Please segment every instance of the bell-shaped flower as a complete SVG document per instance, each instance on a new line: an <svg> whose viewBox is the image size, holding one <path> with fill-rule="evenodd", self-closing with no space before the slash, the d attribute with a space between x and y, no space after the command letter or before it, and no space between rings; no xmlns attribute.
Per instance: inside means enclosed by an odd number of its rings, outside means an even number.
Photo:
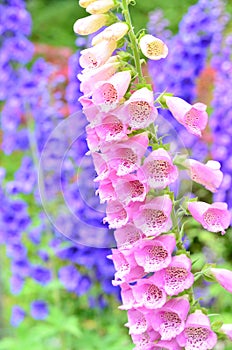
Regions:
<svg viewBox="0 0 232 350"><path fill-rule="evenodd" d="M175 339L173 339L169 341L165 340L161 340L155 343L153 348L149 349L150 350L178 350L182 350L182 349L179 345Z"/></svg>
<svg viewBox="0 0 232 350"><path fill-rule="evenodd" d="M106 40L111 41L109 40L117 41L121 39L125 36L129 29L127 23L123 22L118 22L111 25L95 36L93 38L91 43L93 46L99 43L104 40Z"/></svg>
<svg viewBox="0 0 232 350"><path fill-rule="evenodd" d="M123 205L117 200L112 200L107 202L106 211L107 216L103 219L103 223L109 222L109 228L119 228L125 225L128 221L129 217L127 212Z"/></svg>
<svg viewBox="0 0 232 350"><path fill-rule="evenodd" d="M223 324L220 330L225 334L226 334L226 335L232 342L232 324Z"/></svg>
<svg viewBox="0 0 232 350"><path fill-rule="evenodd" d="M188 205L188 209L194 218L196 220L207 230L213 232L220 232L225 235L225 229L229 228L231 217L229 210L228 212L228 207L226 203L216 202L210 205L210 204L203 202L190 202Z"/></svg>
<svg viewBox="0 0 232 350"><path fill-rule="evenodd" d="M148 327L148 323L144 314L140 311L136 309L130 309L132 310L128 310L128 323L124 324L129 328L129 334L142 334L147 331Z"/></svg>
<svg viewBox="0 0 232 350"><path fill-rule="evenodd" d="M191 133L197 136L202 136L202 132L206 127L208 120L208 115L206 111L207 106L202 103L196 103L192 105L187 102L179 97L165 96L166 103L170 111L174 117L180 124L184 125L187 130Z"/></svg>
<svg viewBox="0 0 232 350"><path fill-rule="evenodd" d="M179 335L177 336L177 340L180 346L185 348L187 350L206 350L213 349L217 342L217 337L215 333L211 330L209 318L199 310L198 310L188 316L184 331Z"/></svg>
<svg viewBox="0 0 232 350"><path fill-rule="evenodd" d="M159 332L161 336L161 340L170 340L174 338L184 330L186 317L187 317L190 307L190 305L187 299L183 297L178 298L174 298L169 300L161 309L157 310L154 316L151 320L152 326L155 330Z"/></svg>
<svg viewBox="0 0 232 350"><path fill-rule="evenodd" d="M136 261L138 265L142 266L147 273L158 271L166 267L170 264L171 260L171 255L175 247L176 243L174 235L164 235L151 240L152 239L145 239L138 241L138 244L133 248L134 252L134 256Z"/></svg>
<svg viewBox="0 0 232 350"><path fill-rule="evenodd" d="M147 236L153 236L155 237L161 234L161 233L169 231L172 226L172 222L170 216L172 208L172 201L168 195L164 195L150 200L146 200L145 204L140 206L138 211L133 213L133 219L135 226L139 228Z"/></svg>
<svg viewBox="0 0 232 350"><path fill-rule="evenodd" d="M123 227L116 230L115 229L114 236L117 243L117 247L119 250L130 249L140 240L142 236L142 232L136 227L133 224L129 223Z"/></svg>
<svg viewBox="0 0 232 350"><path fill-rule="evenodd" d="M209 270L211 273L215 278L220 285L225 289L231 293L232 293L232 271L222 268L210 268L210 270Z"/></svg>
<svg viewBox="0 0 232 350"><path fill-rule="evenodd" d="M86 9L87 12L93 14L101 14L106 13L115 7L115 1L113 0L97 0L99 1L95 1L88 5Z"/></svg>
<svg viewBox="0 0 232 350"><path fill-rule="evenodd" d="M110 174L109 178L106 179L101 181L98 188L96 192L96 195L99 195L100 199L100 203L104 203L106 201L113 201L117 199L117 196L113 187L112 182L110 179L110 176L114 176L114 174Z"/></svg>
<svg viewBox="0 0 232 350"><path fill-rule="evenodd" d="M125 124L130 126L134 130L148 127L150 124L154 122L158 115L158 111L154 105L154 99L153 92L148 89L144 87L134 92L129 99L125 102L123 106L119 112L119 117Z"/></svg>
<svg viewBox="0 0 232 350"><path fill-rule="evenodd" d="M94 14L96 15L91 15L77 20L74 24L73 29L76 34L83 35L88 35L93 33L97 31L104 26L108 25L112 23L112 18L107 14Z"/></svg>
<svg viewBox="0 0 232 350"><path fill-rule="evenodd" d="M95 90L93 92L92 98L94 103L101 111L106 112L116 108L128 89L131 79L131 74L129 70L125 71L119 72L115 74L110 78L108 80L99 82L96 86Z"/></svg>
<svg viewBox="0 0 232 350"><path fill-rule="evenodd" d="M168 48L164 42L160 39L149 34L145 34L140 40L139 45L141 50L145 57L146 57L152 60L159 60L162 58L166 58L168 54Z"/></svg>
<svg viewBox="0 0 232 350"><path fill-rule="evenodd" d="M79 61L81 67L87 69L97 68L107 62L110 57L115 50L117 46L117 45L115 41L108 41L104 40L95 46L81 51L81 55Z"/></svg>
<svg viewBox="0 0 232 350"><path fill-rule="evenodd" d="M186 161L186 166L187 166L189 170L189 174L192 180L202 185L207 189L212 192L216 192L217 188L218 189L222 182L223 178L223 174L221 170L220 169L221 166L219 162L211 160L209 161L205 164L203 164L193 159L190 159Z"/></svg>
<svg viewBox="0 0 232 350"><path fill-rule="evenodd" d="M182 254L183 255L178 255L173 257L171 262L168 267L156 273L157 278L163 281L164 287L165 292L170 296L177 295L185 290L190 288L194 281L194 277L191 271L191 261L186 255Z"/></svg>
<svg viewBox="0 0 232 350"><path fill-rule="evenodd" d="M125 125L114 115L113 114L105 115L105 113L100 113L97 115L98 119L99 120L93 122L91 126L93 125L94 128L96 133L101 141L102 142L106 142L119 141L126 137L127 135L127 129Z"/></svg>
<svg viewBox="0 0 232 350"><path fill-rule="evenodd" d="M156 274L149 278L140 279L137 283L132 289L135 300L135 307L143 307L146 309L157 309L162 307L166 302L166 294L163 287L162 281L161 279L156 277Z"/></svg>
<svg viewBox="0 0 232 350"><path fill-rule="evenodd" d="M176 180L178 176L178 172L177 168L173 163L171 158L167 151L162 148L160 148L148 154L150 155L145 159L143 166L139 169L138 174L139 177L144 178L150 187L156 189L163 189Z"/></svg>
<svg viewBox="0 0 232 350"><path fill-rule="evenodd" d="M95 182L100 181L107 179L110 173L110 170L107 164L106 158L103 154L95 152L93 152L92 155L94 166L98 176L94 179Z"/></svg>
<svg viewBox="0 0 232 350"><path fill-rule="evenodd" d="M118 176L123 176L135 171L138 169L141 163L141 160L145 153L148 145L148 138L146 132L129 138L128 140L121 142L115 143L113 148L110 144L102 148L102 151L107 160L107 164L110 168L115 170Z"/></svg>
<svg viewBox="0 0 232 350"><path fill-rule="evenodd" d="M137 176L133 174L129 174L127 175L119 178L114 185L115 191L117 193L118 199L121 202L125 205L127 205L132 202L143 202L145 199L147 192L148 192L146 184L144 184L140 181L139 180Z"/></svg>
<svg viewBox="0 0 232 350"><path fill-rule="evenodd" d="M160 337L159 333L155 331L150 327L149 327L146 332L145 332L141 334L131 334L131 336L133 343L137 346L133 349L136 350L149 350L154 349L154 342L160 338Z"/></svg>

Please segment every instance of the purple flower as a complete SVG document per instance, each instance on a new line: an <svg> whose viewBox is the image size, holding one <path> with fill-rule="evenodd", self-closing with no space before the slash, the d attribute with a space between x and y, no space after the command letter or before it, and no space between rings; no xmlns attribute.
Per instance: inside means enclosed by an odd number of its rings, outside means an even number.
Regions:
<svg viewBox="0 0 232 350"><path fill-rule="evenodd" d="M13 275L10 280L10 285L11 293L15 295L19 294L21 291L23 287L24 283L24 279L21 277L17 275Z"/></svg>
<svg viewBox="0 0 232 350"><path fill-rule="evenodd" d="M75 291L78 296L81 296L85 294L90 290L92 283L90 278L86 275L81 277L77 287Z"/></svg>
<svg viewBox="0 0 232 350"><path fill-rule="evenodd" d="M47 303L45 301L41 300L36 300L31 303L31 315L34 319L39 320L43 320L47 318L49 312Z"/></svg>
<svg viewBox="0 0 232 350"><path fill-rule="evenodd" d="M72 292L78 287L80 279L80 274L76 268L72 265L62 267L59 271L58 274L59 279L63 285L64 285L67 290Z"/></svg>
<svg viewBox="0 0 232 350"><path fill-rule="evenodd" d="M31 272L31 277L37 282L42 285L46 285L47 284L51 281L52 277L51 272L50 270L44 267L37 265L39 266L36 266L32 267Z"/></svg>
<svg viewBox="0 0 232 350"><path fill-rule="evenodd" d="M24 310L19 306L15 305L12 309L11 320L11 322L10 320L12 326L14 327L18 327L24 319L26 314Z"/></svg>

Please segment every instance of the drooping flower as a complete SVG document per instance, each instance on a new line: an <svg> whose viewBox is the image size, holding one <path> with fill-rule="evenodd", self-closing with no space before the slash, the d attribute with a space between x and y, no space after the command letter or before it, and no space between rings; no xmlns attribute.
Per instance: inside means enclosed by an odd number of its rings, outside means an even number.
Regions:
<svg viewBox="0 0 232 350"><path fill-rule="evenodd" d="M119 229L115 230L114 234L116 242L117 242L117 248L120 250L128 249L132 248L135 244L136 242L140 241L140 240L142 236L142 232L136 227L133 224L129 223L128 224Z"/></svg>
<svg viewBox="0 0 232 350"><path fill-rule="evenodd" d="M95 36L93 38L91 43L93 46L104 40L110 40L117 41L124 37L128 31L129 27L128 27L127 23L123 22L116 22L105 29L101 32Z"/></svg>
<svg viewBox="0 0 232 350"><path fill-rule="evenodd" d="M112 0L100 0L93 2L87 6L86 11L92 14L102 14L107 12L115 7L115 2Z"/></svg>
<svg viewBox="0 0 232 350"><path fill-rule="evenodd" d="M232 271L230 270L225 269L221 268L210 268L210 270L209 270L216 279L219 284L225 289L231 293L232 293Z"/></svg>
<svg viewBox="0 0 232 350"><path fill-rule="evenodd" d="M143 178L145 178L145 180L151 188L159 189L163 189L170 184L177 180L178 174L177 167L173 163L170 156L167 151L162 148L160 148L148 154L150 155L145 159L142 167L139 168L138 174Z"/></svg>
<svg viewBox="0 0 232 350"><path fill-rule="evenodd" d="M171 262L168 267L156 273L157 279L160 279L160 281L163 281L164 287L165 292L169 295L174 296L172 295L177 295L185 290L190 288L194 281L194 277L191 271L191 261L186 255L182 254L173 257Z"/></svg>
<svg viewBox="0 0 232 350"><path fill-rule="evenodd" d="M84 8L88 8L86 7L90 5L90 4L95 2L97 0L79 0L79 5Z"/></svg>
<svg viewBox="0 0 232 350"><path fill-rule="evenodd" d="M148 35L144 35L140 40L139 45L141 50L144 55L145 56L152 60L159 60L162 58L166 58L168 54L168 48L164 42L160 39L153 36L154 35L146 34Z"/></svg>
<svg viewBox="0 0 232 350"><path fill-rule="evenodd" d="M216 202L210 205L210 204L203 202L192 202L188 204L188 208L194 219L201 223L202 226L207 230L213 232L220 232L221 230L221 234L225 234L225 229L229 228L230 222L230 214L227 208L228 208L227 204L225 203L220 202Z"/></svg>
<svg viewBox="0 0 232 350"><path fill-rule="evenodd" d="M154 349L154 341L158 340L160 337L159 333L155 331L151 328L148 328L147 331L141 334L133 334L132 332L131 336L133 343L137 346L133 349L136 350L149 350Z"/></svg>
<svg viewBox="0 0 232 350"><path fill-rule="evenodd" d="M182 350L182 349L179 345L175 339L173 339L169 341L163 340L161 340L156 343L155 344L153 348L151 349L154 350L161 350L159 349L164 350L162 349L169 350ZM149 350L151 350L150 348Z"/></svg>
<svg viewBox="0 0 232 350"><path fill-rule="evenodd" d="M137 176L132 174L128 174L127 176L121 177L118 178L113 185L113 186L118 197L118 200L124 204L127 205L132 202L143 202L145 199L147 192L148 192L146 184L142 183L138 178Z"/></svg>
<svg viewBox="0 0 232 350"><path fill-rule="evenodd" d="M146 200L145 204L141 205L138 212L134 213L133 220L134 223L137 228L141 229L143 233L147 236L153 236L155 237L159 235L164 232L166 232L172 227L172 222L170 216L172 208L172 201L168 195L164 195L150 200Z"/></svg>
<svg viewBox="0 0 232 350"><path fill-rule="evenodd" d="M106 212L107 216L103 219L104 224L106 222L110 223L109 224L109 228L119 228L123 226L128 222L129 218L128 214L124 206L117 200L112 200L107 203Z"/></svg>
<svg viewBox="0 0 232 350"><path fill-rule="evenodd" d="M187 350L204 350L213 349L217 342L217 337L215 333L211 330L209 318L205 315L199 310L198 310L188 316L184 331L179 335L177 336L177 340L179 344Z"/></svg>
<svg viewBox="0 0 232 350"><path fill-rule="evenodd" d="M142 334L147 331L148 327L148 323L146 319L144 314L140 311L134 308L129 310L128 311L128 322L129 323L125 324L128 328L129 326L129 334Z"/></svg>
<svg viewBox="0 0 232 350"><path fill-rule="evenodd" d="M212 192L216 192L216 191L221 184L223 178L223 174L221 170L220 169L221 166L219 162L211 160L209 161L205 164L203 164L193 159L190 159L186 161L186 165L189 169L190 176L192 180L204 186L204 187Z"/></svg>
<svg viewBox="0 0 232 350"><path fill-rule="evenodd" d="M151 321L153 328L161 334L161 340L170 340L174 338L184 330L185 322L187 316L190 308L190 304L186 298L180 297L181 298L170 299L161 309L156 311L154 317L152 317Z"/></svg>
<svg viewBox="0 0 232 350"><path fill-rule="evenodd" d="M122 108L118 113L120 118L125 124L130 126L133 129L140 129L148 127L152 122L154 122L158 115L158 111L154 105L154 99L153 92L145 87L135 91L131 96L124 104Z"/></svg>
<svg viewBox="0 0 232 350"><path fill-rule="evenodd" d="M109 15L107 14L95 14L77 20L74 24L73 28L74 32L80 35L88 35L93 33L97 31L104 26L110 24L111 19Z"/></svg>
<svg viewBox="0 0 232 350"><path fill-rule="evenodd" d="M170 111L174 117L180 124L184 125L189 132L197 136L202 136L202 132L206 127L208 120L208 115L206 111L207 106L204 104L199 102L192 105L180 98L179 97L165 96L166 103Z"/></svg>

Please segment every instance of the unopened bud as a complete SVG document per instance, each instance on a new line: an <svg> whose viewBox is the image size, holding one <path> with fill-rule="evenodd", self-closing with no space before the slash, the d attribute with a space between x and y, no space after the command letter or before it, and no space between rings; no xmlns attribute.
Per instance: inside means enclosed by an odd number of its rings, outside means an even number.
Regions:
<svg viewBox="0 0 232 350"><path fill-rule="evenodd" d="M115 7L115 2L112 0L100 0L98 1L92 2L88 7L87 5L86 11L92 14L100 14L105 13L109 11L113 8Z"/></svg>
<svg viewBox="0 0 232 350"><path fill-rule="evenodd" d="M88 8L86 7L88 6L92 3L96 1L97 0L79 0L79 5L84 8Z"/></svg>
<svg viewBox="0 0 232 350"><path fill-rule="evenodd" d="M105 14L95 14L97 15L93 15L82 18L77 20L74 24L73 28L75 33L79 34L80 35L88 35L95 32L104 26L110 24L111 19L109 15Z"/></svg>
<svg viewBox="0 0 232 350"><path fill-rule="evenodd" d="M140 43L139 43L142 53L148 58L152 60L158 60L162 58L165 58L168 54L168 48L164 42L162 40L155 37L149 34L147 34L140 39Z"/></svg>
<svg viewBox="0 0 232 350"><path fill-rule="evenodd" d="M92 44L93 46L99 43L104 40L106 40L111 41L109 40L117 41L123 38L123 36L125 36L128 31L129 27L128 26L125 22L118 22L113 24L104 30L100 33L95 36L92 40Z"/></svg>

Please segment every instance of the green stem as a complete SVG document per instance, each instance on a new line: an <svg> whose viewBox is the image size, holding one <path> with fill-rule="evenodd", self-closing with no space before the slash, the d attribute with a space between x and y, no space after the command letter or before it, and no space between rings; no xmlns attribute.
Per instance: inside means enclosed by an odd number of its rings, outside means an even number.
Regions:
<svg viewBox="0 0 232 350"><path fill-rule="evenodd" d="M129 27L129 31L128 33L133 53L133 57L135 65L136 70L138 74L139 83L146 83L146 81L143 75L140 60L140 55L139 51L138 44L131 19L130 13L129 11L128 0L122 0L122 12Z"/></svg>

